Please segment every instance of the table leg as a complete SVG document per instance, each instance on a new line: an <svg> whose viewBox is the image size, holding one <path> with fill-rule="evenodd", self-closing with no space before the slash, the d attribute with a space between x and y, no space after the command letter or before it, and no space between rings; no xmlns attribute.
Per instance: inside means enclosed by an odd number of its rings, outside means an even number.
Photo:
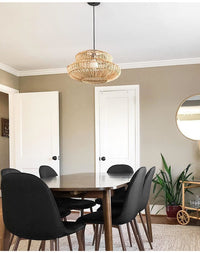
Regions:
<svg viewBox="0 0 200 253"><path fill-rule="evenodd" d="M112 218L111 201L111 190L107 189L109 190L104 191L103 194L103 206L104 220L105 238L105 243L106 251L113 251L113 247L112 230Z"/></svg>
<svg viewBox="0 0 200 253"><path fill-rule="evenodd" d="M10 237L10 233L5 227L3 220L2 206L2 202L0 197L0 251L8 251L9 247Z"/></svg>
<svg viewBox="0 0 200 253"><path fill-rule="evenodd" d="M149 235L150 241L153 242L152 228L151 219L150 209L149 202L148 203L145 209L146 220L148 233Z"/></svg>

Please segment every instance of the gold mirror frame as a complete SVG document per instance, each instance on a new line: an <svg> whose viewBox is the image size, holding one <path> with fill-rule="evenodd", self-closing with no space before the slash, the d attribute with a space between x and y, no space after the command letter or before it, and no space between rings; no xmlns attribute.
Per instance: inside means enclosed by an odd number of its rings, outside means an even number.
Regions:
<svg viewBox="0 0 200 253"><path fill-rule="evenodd" d="M184 103L186 101L190 98L196 96L200 96L200 92L189 96L183 100L182 100L177 109L176 114L176 120L175 118L176 122L176 125L180 133L186 138L193 141L198 141L200 146L200 138L198 139L193 139L185 135L181 130L178 124L178 112L180 108Z"/></svg>

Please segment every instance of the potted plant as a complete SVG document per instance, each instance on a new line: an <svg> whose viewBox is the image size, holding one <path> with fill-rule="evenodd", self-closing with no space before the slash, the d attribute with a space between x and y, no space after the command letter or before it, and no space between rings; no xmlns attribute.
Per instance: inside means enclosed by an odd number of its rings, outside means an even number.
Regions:
<svg viewBox="0 0 200 253"><path fill-rule="evenodd" d="M165 204L166 208L167 217L173 218L177 218L176 217L177 212L182 208L180 207L182 200L182 183L179 181L185 181L189 179L192 175L192 172L189 172L189 171L191 164L188 165L180 174L175 181L172 177L171 170L171 166L168 166L165 159L163 155L161 154L162 161L163 165L163 170L159 170L161 171L154 176L153 181L154 187L153 185L154 200L163 193L164 193ZM193 194L190 190L186 189L185 193L186 192ZM159 190L156 186L160 186Z"/></svg>

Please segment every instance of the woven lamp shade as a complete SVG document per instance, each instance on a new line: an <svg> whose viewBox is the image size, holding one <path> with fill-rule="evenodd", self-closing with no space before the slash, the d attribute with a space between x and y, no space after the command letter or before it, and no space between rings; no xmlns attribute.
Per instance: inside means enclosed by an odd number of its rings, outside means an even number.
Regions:
<svg viewBox="0 0 200 253"><path fill-rule="evenodd" d="M76 60L77 61L67 66L67 71L70 77L73 79L80 81L84 83L93 84L99 84L109 82L114 80L118 78L121 73L121 71L120 67L112 62L112 56L106 52L98 50L89 50L78 53L75 58Z"/></svg>

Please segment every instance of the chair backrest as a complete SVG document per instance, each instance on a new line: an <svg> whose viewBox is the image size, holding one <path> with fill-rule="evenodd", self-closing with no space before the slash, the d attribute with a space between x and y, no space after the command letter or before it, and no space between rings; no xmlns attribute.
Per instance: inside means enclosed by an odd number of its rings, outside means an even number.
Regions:
<svg viewBox="0 0 200 253"><path fill-rule="evenodd" d="M22 238L37 240L47 240L54 239L60 237L64 235L66 230L60 218L59 212L52 193L46 184L39 178L33 175L25 173L12 173L5 175L2 179L1 187L2 193L3 219L6 227L11 233L18 236Z"/></svg>
<svg viewBox="0 0 200 253"><path fill-rule="evenodd" d="M127 223L134 219L138 212L139 206L139 202L141 197L144 181L146 173L146 169L145 167L141 167L141 168L137 170L130 181L127 189L126 194L123 205L121 213L117 218L118 222L122 224Z"/></svg>
<svg viewBox="0 0 200 253"><path fill-rule="evenodd" d="M47 165L43 165L39 167L39 172L40 178L44 178L53 177L59 176L58 175L54 169Z"/></svg>
<svg viewBox="0 0 200 253"><path fill-rule="evenodd" d="M112 175L119 174L133 174L134 172L131 166L124 164L118 164L111 166L107 171L107 173L111 175L114 174Z"/></svg>
<svg viewBox="0 0 200 253"><path fill-rule="evenodd" d="M13 168L6 168L1 170L1 175L2 177L10 173L22 173L18 170Z"/></svg>
<svg viewBox="0 0 200 253"><path fill-rule="evenodd" d="M142 211L146 206L148 202L150 193L151 185L154 173L155 173L155 169L157 168L153 167L147 172L147 173L145 177L142 193L142 196L140 200L140 211Z"/></svg>

